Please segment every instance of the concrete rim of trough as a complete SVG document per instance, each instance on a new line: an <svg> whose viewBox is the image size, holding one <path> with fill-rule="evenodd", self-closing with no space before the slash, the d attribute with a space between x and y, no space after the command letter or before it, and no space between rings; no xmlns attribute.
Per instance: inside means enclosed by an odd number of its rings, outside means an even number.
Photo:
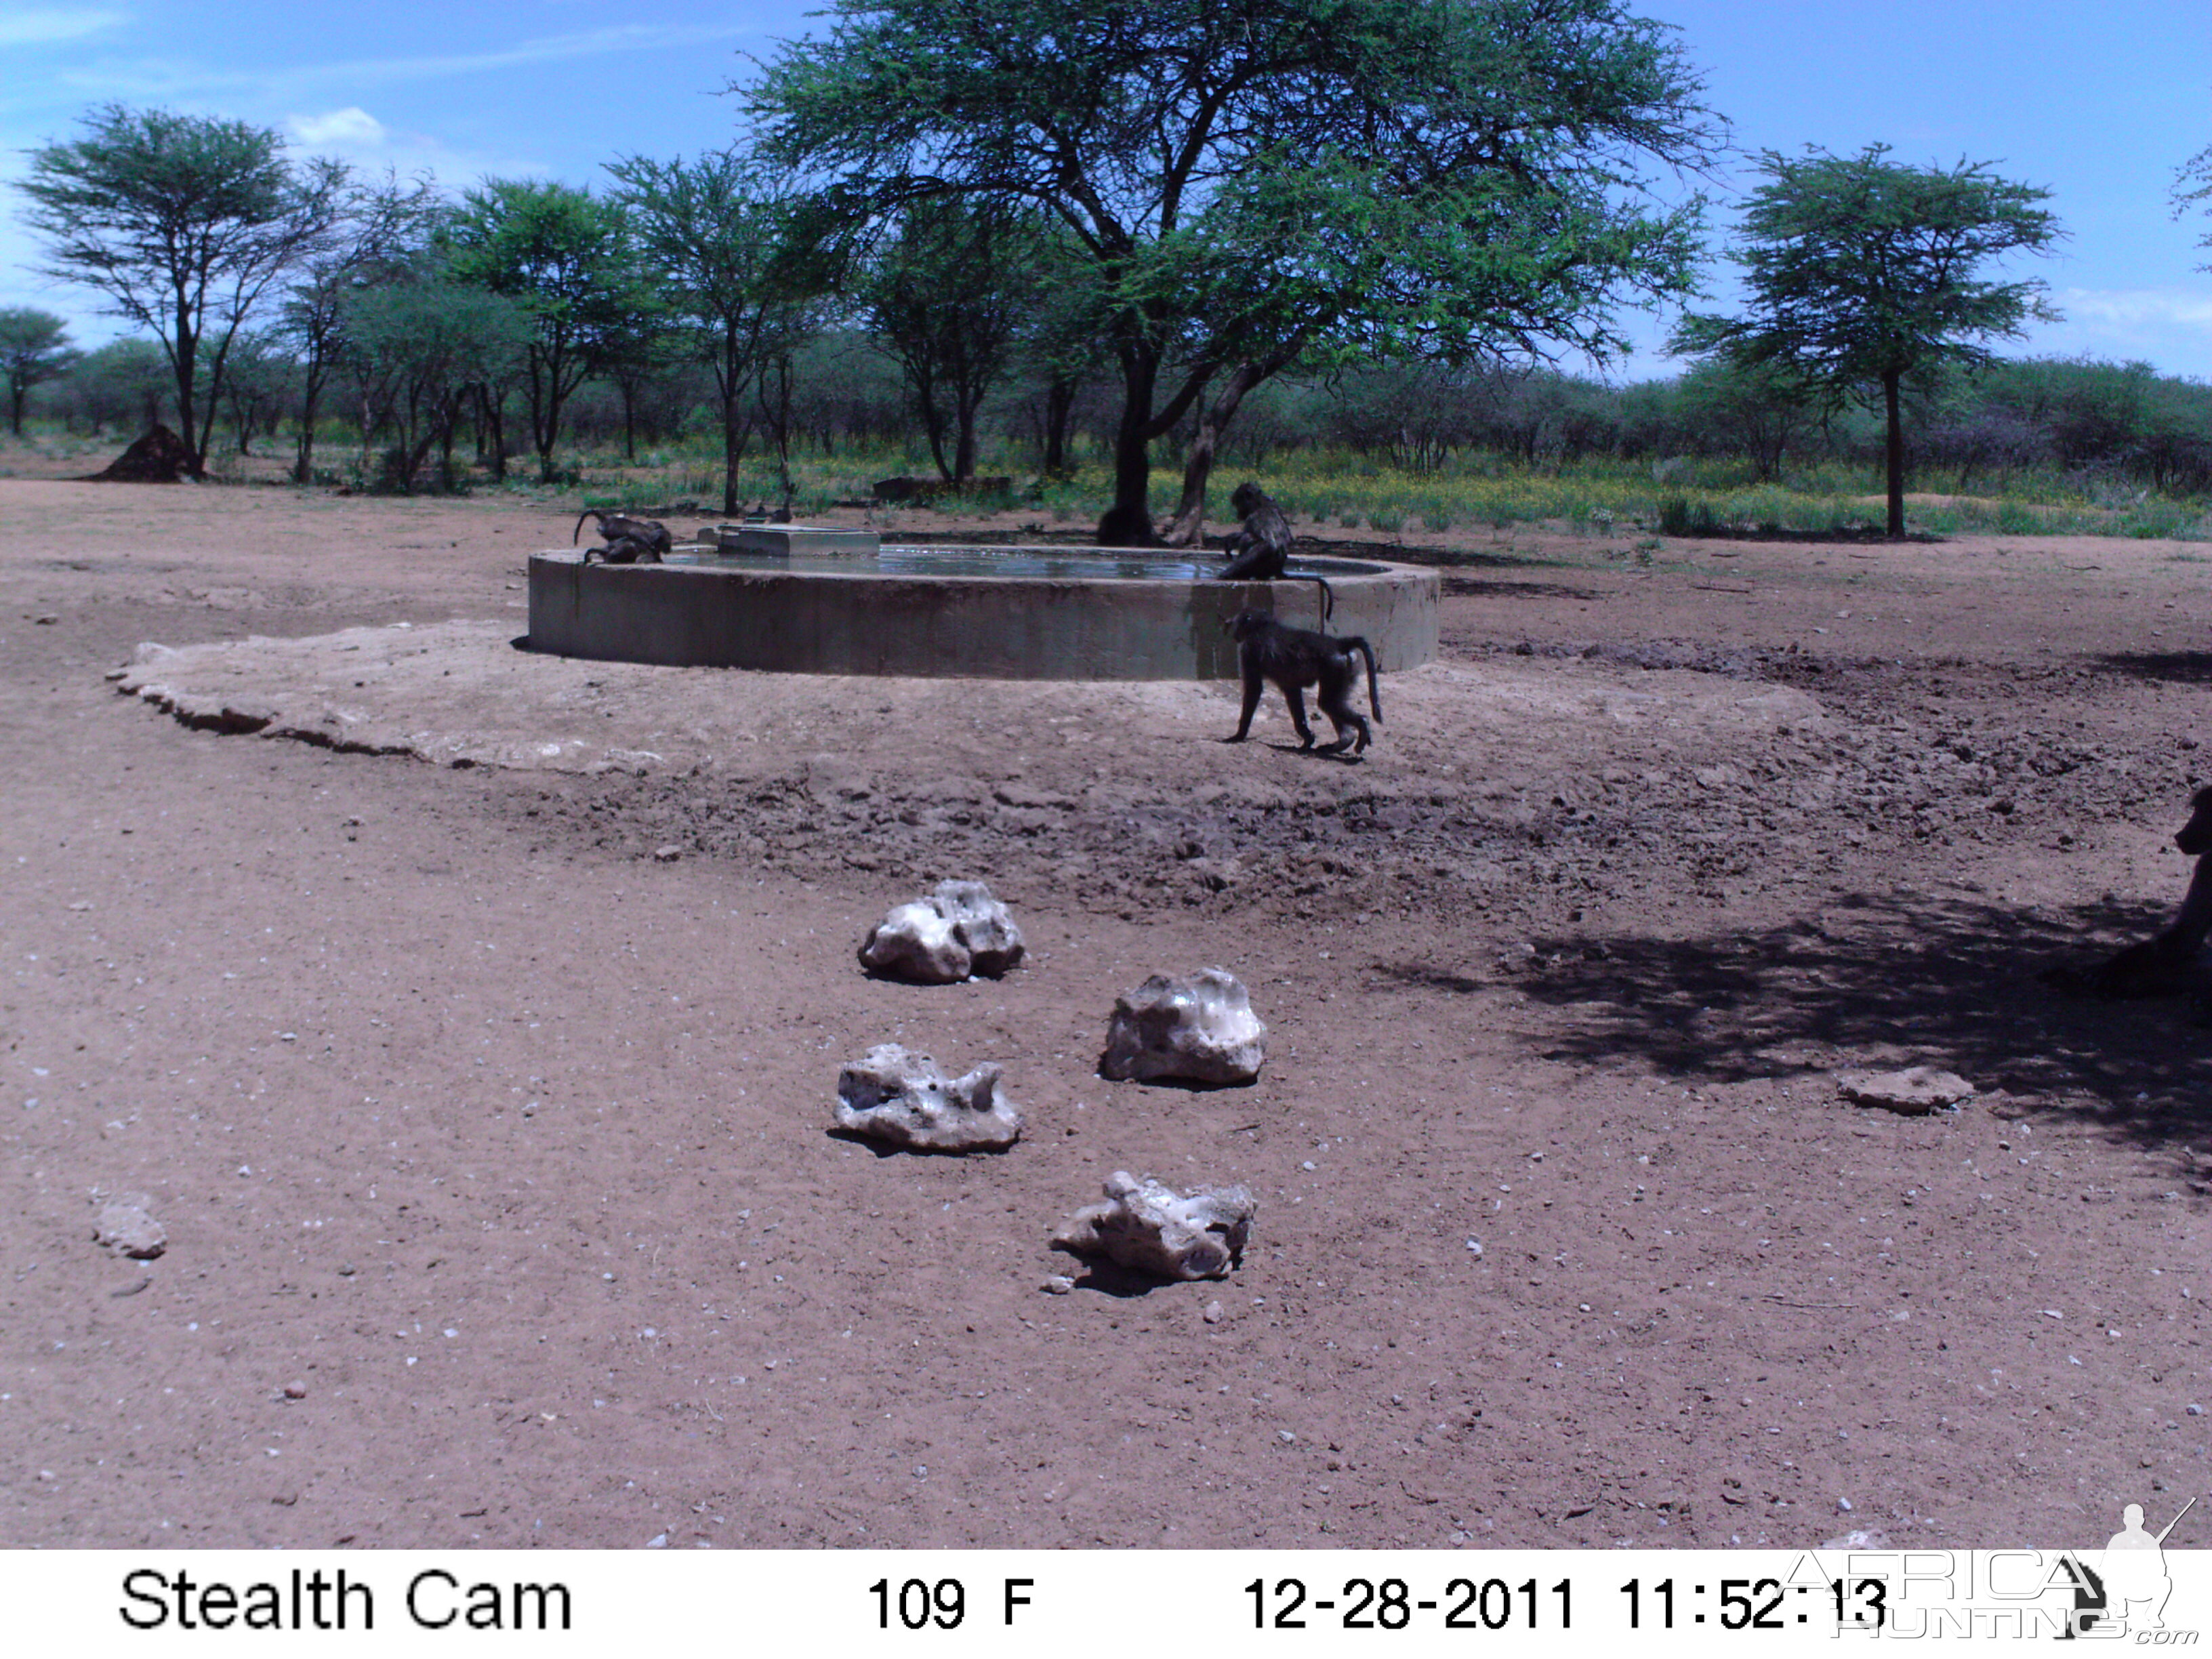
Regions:
<svg viewBox="0 0 2212 1659"><path fill-rule="evenodd" d="M853 568L725 568L720 562L586 566L575 549L555 549L529 559L529 642L532 649L589 659L830 675L1073 680L1219 680L1237 678L1236 645L1223 624L1247 605L1273 611L1294 628L1319 626L1319 592L1310 581L1245 582L1115 576L921 575L860 568L874 561L855 557ZM1328 576L1336 600L1328 633L1366 637L1383 673L1418 667L1436 654L1440 580L1434 570L1371 561L1329 560L1356 569ZM1140 550L1054 547L988 551L1140 557Z"/></svg>

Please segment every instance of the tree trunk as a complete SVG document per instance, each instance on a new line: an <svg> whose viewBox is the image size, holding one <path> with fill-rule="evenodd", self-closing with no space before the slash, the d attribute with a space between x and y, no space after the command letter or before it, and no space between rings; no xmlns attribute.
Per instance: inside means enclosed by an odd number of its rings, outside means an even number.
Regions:
<svg viewBox="0 0 2212 1659"><path fill-rule="evenodd" d="M1902 539L1905 533L1904 447L1900 405L1900 374L1893 371L1882 378L1887 424L1887 536L1893 540Z"/></svg>
<svg viewBox="0 0 2212 1659"><path fill-rule="evenodd" d="M440 471L441 493L453 494L456 481L453 460L455 441L467 394L465 387L454 391L446 398L440 412L439 445L441 453Z"/></svg>
<svg viewBox="0 0 2212 1659"><path fill-rule="evenodd" d="M529 349L530 403L532 443L540 462L540 483L550 484L557 481L554 459L562 398L561 387L562 355L557 347L550 349L533 343Z"/></svg>
<svg viewBox="0 0 2212 1659"><path fill-rule="evenodd" d="M192 382L196 373L196 341L187 337L179 339L173 363L177 381L179 434L191 454L189 474L196 479L205 477L204 456L198 441Z"/></svg>
<svg viewBox="0 0 2212 1659"><path fill-rule="evenodd" d="M958 394L955 454L952 477L955 482L964 483L973 479L975 471L977 409L979 398L963 386Z"/></svg>
<svg viewBox="0 0 2212 1659"><path fill-rule="evenodd" d="M1074 403L1079 386L1079 376L1054 376L1048 380L1046 391L1042 471L1048 479L1065 477L1071 471L1067 459L1067 436Z"/></svg>
<svg viewBox="0 0 2212 1659"><path fill-rule="evenodd" d="M1182 495L1175 517L1164 534L1166 544L1176 546L1194 546L1202 543L1207 483L1221 436L1252 388L1265 376L1261 365L1247 362L1237 366L1218 397L1204 410L1186 454Z"/></svg>
<svg viewBox="0 0 2212 1659"><path fill-rule="evenodd" d="M1131 350L1124 353L1125 403L1115 440L1115 484L1112 511L1125 517L1141 514L1149 524L1149 450L1153 400L1158 373L1158 361L1148 354Z"/></svg>
<svg viewBox="0 0 2212 1659"><path fill-rule="evenodd" d="M22 434L22 417L25 400L26 390L19 376L10 376L11 410L9 414L12 434L20 440Z"/></svg>
<svg viewBox="0 0 2212 1659"><path fill-rule="evenodd" d="M715 353L708 359L720 403L724 462L721 514L726 518L735 517L740 510L738 497L738 478L750 422L739 419L747 389L744 366L748 357L737 319L725 317Z"/></svg>
<svg viewBox="0 0 2212 1659"><path fill-rule="evenodd" d="M724 471L721 512L726 518L734 518L740 510L738 497L738 478L744 451L745 423L739 419L744 397L743 384L732 380L723 396Z"/></svg>
<svg viewBox="0 0 2212 1659"><path fill-rule="evenodd" d="M321 390L320 375L310 366L303 392L299 436L293 473L294 481L303 485L313 482L313 458L315 438L315 424Z"/></svg>
<svg viewBox="0 0 2212 1659"><path fill-rule="evenodd" d="M781 508L787 514L795 493L789 465L789 444L793 383L793 359L788 352L778 355L763 367L756 381L758 405L776 452Z"/></svg>
<svg viewBox="0 0 2212 1659"><path fill-rule="evenodd" d="M192 447L195 456L195 477L204 477L207 458L211 447L224 386L227 356L235 335L235 323L223 337L211 360L205 410L201 418L201 428L196 437L187 429L186 442Z"/></svg>
<svg viewBox="0 0 2212 1659"><path fill-rule="evenodd" d="M950 482L955 476L951 465L947 461L945 447L945 422L941 409L935 402L933 380L926 380L917 383L918 409L922 416L933 461L942 478Z"/></svg>
<svg viewBox="0 0 2212 1659"><path fill-rule="evenodd" d="M504 441L504 402L507 393L503 389L496 391L488 387L479 392L479 415L489 433L489 465L493 481L503 483L507 477L507 458Z"/></svg>

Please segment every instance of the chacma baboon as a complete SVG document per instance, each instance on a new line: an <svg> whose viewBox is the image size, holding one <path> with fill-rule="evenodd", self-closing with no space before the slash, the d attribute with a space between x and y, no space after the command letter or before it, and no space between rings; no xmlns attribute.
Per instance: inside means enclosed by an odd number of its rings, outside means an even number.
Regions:
<svg viewBox="0 0 2212 1659"><path fill-rule="evenodd" d="M2155 996L2183 990L2191 969L2196 963L2212 930L2212 859L2203 856L2212 851L2212 785L2194 793L2191 818L2173 839L2181 852L2198 860L2176 921L2159 934L2123 949L2091 975L2088 988L2096 994L2114 998Z"/></svg>
<svg viewBox="0 0 2212 1659"><path fill-rule="evenodd" d="M608 563L659 562L673 547L672 535L662 523L621 514L586 508L579 517L572 538L572 544L580 538L581 525L587 519L597 520L599 536L609 544L602 555ZM638 545L625 557L615 557L616 544L625 539ZM586 551L585 562L589 562L590 550Z"/></svg>
<svg viewBox="0 0 2212 1659"><path fill-rule="evenodd" d="M1232 565L1255 554L1273 562L1274 574L1278 574L1294 539L1287 519L1279 506L1252 481L1247 481L1232 492L1231 505L1240 520L1239 529L1229 538L1224 544Z"/></svg>
<svg viewBox="0 0 2212 1659"><path fill-rule="evenodd" d="M651 544L629 536L616 536L603 548L588 548L584 550L582 563L588 565L596 553L605 564L662 563L661 553Z"/></svg>
<svg viewBox="0 0 2212 1659"><path fill-rule="evenodd" d="M1321 619L1325 625L1333 614L1333 591L1320 575L1287 572L1286 562L1292 539L1290 526L1279 507L1253 482L1246 481L1232 493L1231 502L1242 522L1225 544L1230 560L1218 575L1223 580L1296 580L1311 581L1320 586L1322 603Z"/></svg>
<svg viewBox="0 0 2212 1659"><path fill-rule="evenodd" d="M1284 626L1267 612L1246 608L1224 625L1238 641L1243 702L1238 728L1226 743L1245 740L1266 683L1271 682L1283 693L1303 747L1311 750L1316 742L1304 710L1303 689L1317 685L1317 702L1335 726L1336 738L1323 752L1339 752L1351 744L1354 755L1364 750L1372 738L1368 723L1350 703L1348 696L1358 671L1352 654L1364 658L1374 720L1380 723L1379 689L1372 652L1363 636L1336 637Z"/></svg>

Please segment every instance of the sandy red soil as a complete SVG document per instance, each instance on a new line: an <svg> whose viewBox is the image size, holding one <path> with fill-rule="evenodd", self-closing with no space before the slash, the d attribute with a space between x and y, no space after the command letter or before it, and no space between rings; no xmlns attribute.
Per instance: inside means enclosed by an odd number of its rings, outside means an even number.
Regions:
<svg viewBox="0 0 2212 1659"><path fill-rule="evenodd" d="M497 502L368 501L268 489L105 486L0 479L0 1541L20 1545L1120 1546L1814 1544L1859 1529L1898 1544L2096 1543L2121 1505L2204 1489L2211 1036L2178 1000L2100 1006L2036 979L2158 925L2187 876L2169 838L2203 780L2212 615L2202 549L2164 542L1971 538L1901 548L1671 543L1646 567L1625 544L1526 533L1449 536L1443 661L1385 681L1378 744L1358 766L1288 753L1280 712L1235 749L1231 690L820 680L566 663L517 653L526 551L567 539L568 517ZM1226 1283L1047 1293L1050 1231L1116 1170L1251 1185L1261 1203L1251 1251ZM840 1064L893 1039L957 1066L998 1059L1030 1132L998 1158L884 1157L825 1133ZM1112 999L1150 973L1214 963L1241 975L1273 1036L1258 1085L1206 1093L1100 1080L1094 1069ZM853 957L871 921L942 876L981 877L1016 908L1032 954L1007 980L923 990L865 979ZM191 674L283 715L255 737L191 727L109 679L139 646L320 639L369 639L194 657ZM1909 1119L1843 1103L1836 1070L1928 1060L1980 1087L1957 1113ZM145 1193L169 1246L143 1264L94 1245L94 1192ZM376 756L265 735L343 714L404 752Z"/></svg>

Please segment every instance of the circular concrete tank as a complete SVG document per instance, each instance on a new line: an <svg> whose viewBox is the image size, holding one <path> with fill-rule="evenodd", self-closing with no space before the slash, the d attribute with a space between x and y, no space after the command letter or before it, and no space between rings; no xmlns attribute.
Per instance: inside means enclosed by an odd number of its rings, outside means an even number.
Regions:
<svg viewBox="0 0 2212 1659"><path fill-rule="evenodd" d="M1247 605L1271 611L1293 627L1320 627L1320 590L1308 581L1226 583L1210 579L1219 560L1163 550L938 545L884 548L871 553L726 554L681 547L663 565L585 565L572 549L532 555L529 567L529 643L534 650L585 659L823 674L1055 679L1219 679L1237 677L1236 648L1223 623ZM1328 633L1365 636L1383 672L1427 662L1437 648L1438 580L1433 571L1364 561L1302 558L1291 568L1327 578L1336 599Z"/></svg>

